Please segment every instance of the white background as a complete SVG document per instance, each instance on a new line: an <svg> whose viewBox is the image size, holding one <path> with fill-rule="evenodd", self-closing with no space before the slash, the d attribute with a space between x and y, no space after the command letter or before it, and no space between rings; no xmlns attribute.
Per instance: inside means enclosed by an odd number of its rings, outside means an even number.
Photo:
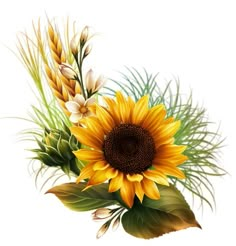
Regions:
<svg viewBox="0 0 236 246"><path fill-rule="evenodd" d="M5 46L15 49L16 34L27 29L31 29L31 21L44 16L46 12L49 17L65 18L69 16L83 25L87 24L102 34L94 42L94 57L93 64L98 71L106 75L115 70L121 70L124 65L133 66L139 68L144 67L153 72L160 72L163 78L179 77L183 90L192 89L195 100L207 108L211 119L221 124L222 134L227 137L221 160L222 165L230 172L231 176L214 179L216 191L217 210L212 213L208 208L202 213L197 209L197 205L193 208L199 222L202 226L203 230L193 228L175 233L168 234L156 239L145 241L132 237L120 230L108 233L100 240L95 239L96 231L101 225L92 221L89 213L76 213L64 208L60 202L51 195L45 195L37 190L34 185L34 181L27 171L28 162L25 148L30 148L30 143L18 143L16 133L28 126L25 122L14 120L0 120L0 245L36 245L77 245L95 243L99 245L123 244L148 245L193 245L235 245L235 178L235 159L236 139L235 129L236 39L236 10L235 1L224 0L218 1L202 0L194 1L189 0L141 1L104 1L79 0L53 1L8 0L1 3L0 12L0 117L7 116L25 116L31 104L35 102L29 87L31 81L28 75L16 58Z"/></svg>

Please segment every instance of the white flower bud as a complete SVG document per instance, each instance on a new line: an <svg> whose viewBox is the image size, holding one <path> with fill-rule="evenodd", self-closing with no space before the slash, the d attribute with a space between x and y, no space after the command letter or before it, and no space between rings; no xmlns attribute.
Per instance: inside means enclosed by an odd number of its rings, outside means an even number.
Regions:
<svg viewBox="0 0 236 246"><path fill-rule="evenodd" d="M106 223L102 225L102 226L97 233L96 238L99 239L100 238L105 234L109 227L110 223L107 223L106 221Z"/></svg>
<svg viewBox="0 0 236 246"><path fill-rule="evenodd" d="M81 43L84 44L87 42L89 34L89 30L88 26L85 26L81 33L80 40Z"/></svg>
<svg viewBox="0 0 236 246"><path fill-rule="evenodd" d="M86 77L86 88L88 92L93 91L94 85L95 85L94 81L95 81L94 73L92 69L91 69L87 72Z"/></svg>
<svg viewBox="0 0 236 246"><path fill-rule="evenodd" d="M63 63L60 66L59 64L59 69L62 75L68 79L75 79L76 76L77 78L77 74L76 72L69 64Z"/></svg>
<svg viewBox="0 0 236 246"><path fill-rule="evenodd" d="M107 208L100 208L96 210L92 215L94 220L98 220L107 218L111 216L112 214L112 210Z"/></svg>
<svg viewBox="0 0 236 246"><path fill-rule="evenodd" d="M92 46L91 45L87 45L87 47L85 49L84 54L84 58L89 55L92 49Z"/></svg>
<svg viewBox="0 0 236 246"><path fill-rule="evenodd" d="M79 43L78 33L74 35L70 42L70 48L73 55L77 55L79 51L78 49Z"/></svg>
<svg viewBox="0 0 236 246"><path fill-rule="evenodd" d="M91 69L87 72L86 77L86 88L89 93L94 93L96 92L105 84L106 80L103 76L99 76L96 80L95 75L92 69Z"/></svg>
<svg viewBox="0 0 236 246"><path fill-rule="evenodd" d="M116 231L118 228L120 224L120 216L118 216L113 223L112 228L113 231Z"/></svg>

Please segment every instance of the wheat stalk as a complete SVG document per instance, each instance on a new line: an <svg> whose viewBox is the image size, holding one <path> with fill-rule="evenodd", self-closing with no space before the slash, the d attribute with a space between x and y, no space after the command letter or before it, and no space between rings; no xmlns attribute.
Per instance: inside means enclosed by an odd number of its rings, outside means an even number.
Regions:
<svg viewBox="0 0 236 246"><path fill-rule="evenodd" d="M66 57L65 52L63 49L63 47L62 42L58 33L56 32L51 23L49 23L48 28L48 42L51 53L52 60L54 61L55 69L58 69L58 65L59 65L66 62ZM59 77L63 85L64 85L68 92L70 96L74 97L77 94L81 92L79 84L74 80L72 80L68 79L61 74L60 75L58 74Z"/></svg>

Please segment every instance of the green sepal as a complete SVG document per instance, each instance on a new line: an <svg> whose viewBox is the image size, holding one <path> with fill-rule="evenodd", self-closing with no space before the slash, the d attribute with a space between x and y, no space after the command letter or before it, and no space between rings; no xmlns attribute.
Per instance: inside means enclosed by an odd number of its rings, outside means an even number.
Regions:
<svg viewBox="0 0 236 246"><path fill-rule="evenodd" d="M104 183L96 186L93 186L88 189L84 190L86 186L86 184L82 183L77 184L75 183L67 183L60 185L52 188L45 193L51 193L55 195L64 205L70 209L78 212L81 211L86 211L93 210L95 209L113 205L118 204L118 203L113 193L111 193L107 192L108 188L108 184Z"/></svg>
<svg viewBox="0 0 236 246"><path fill-rule="evenodd" d="M142 204L136 199L132 208L125 212L122 218L122 224L126 232L136 237L147 239L158 237L166 233L172 232L191 227L196 227L201 228L201 227L196 220L194 214L191 210L189 206L180 192L173 186L158 186L160 192L161 198L158 200L153 200L149 198L145 197Z"/></svg>

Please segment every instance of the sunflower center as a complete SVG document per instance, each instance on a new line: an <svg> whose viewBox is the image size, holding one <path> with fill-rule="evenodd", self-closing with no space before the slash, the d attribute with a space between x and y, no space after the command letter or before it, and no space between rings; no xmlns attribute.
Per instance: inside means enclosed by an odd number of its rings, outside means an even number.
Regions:
<svg viewBox="0 0 236 246"><path fill-rule="evenodd" d="M154 141L148 131L139 126L131 124L121 124L113 129L107 136L104 142L103 148L106 161L113 167L125 173L133 174L142 172L149 168L152 164L153 159L155 154L155 146Z"/></svg>

